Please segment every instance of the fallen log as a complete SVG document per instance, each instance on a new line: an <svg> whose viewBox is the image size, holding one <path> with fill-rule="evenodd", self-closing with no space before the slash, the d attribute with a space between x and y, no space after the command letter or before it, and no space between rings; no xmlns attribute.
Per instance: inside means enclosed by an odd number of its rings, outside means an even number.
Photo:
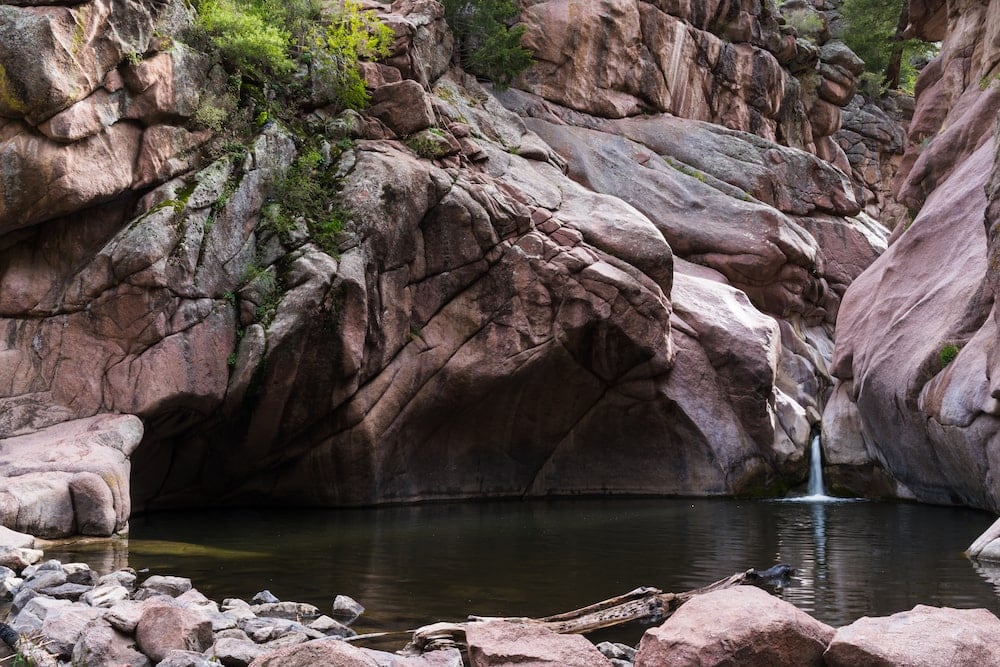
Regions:
<svg viewBox="0 0 1000 667"><path fill-rule="evenodd" d="M542 618L469 616L469 621L460 623L436 623L418 628L412 632L412 639L401 652L405 655L416 655L433 650L452 648L466 649L465 630L471 623L490 621L539 624L559 634L582 634L635 621L654 623L666 619L685 602L694 596L751 582L756 579L756 570L750 569L695 590L679 593L666 593L653 587L641 587L627 593L574 610ZM374 635L362 635L351 640L370 638ZM377 637L394 633L378 633Z"/></svg>

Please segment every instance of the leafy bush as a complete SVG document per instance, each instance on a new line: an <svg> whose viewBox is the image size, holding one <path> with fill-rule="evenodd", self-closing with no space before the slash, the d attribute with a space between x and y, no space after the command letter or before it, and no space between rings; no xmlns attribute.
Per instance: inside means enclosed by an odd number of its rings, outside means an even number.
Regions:
<svg viewBox="0 0 1000 667"><path fill-rule="evenodd" d="M360 4L352 0L344 0L341 10L324 25L321 0L196 0L197 24L189 39L197 45L216 49L231 72L259 83L283 81L297 69L299 61L319 68L322 75L331 79L338 102L344 107L361 108L368 102L368 94L358 68L359 58L378 58L387 56L394 36L392 29L380 22L373 11L363 11Z"/></svg>
<svg viewBox="0 0 1000 667"><path fill-rule="evenodd" d="M238 0L201 0L198 5L198 26L209 38L210 43L216 48L227 62L254 78L262 79L269 74L282 75L290 73L296 67L294 62L289 56L288 49L291 33L274 25L273 16L267 11L266 7Z"/></svg>
<svg viewBox="0 0 1000 667"><path fill-rule="evenodd" d="M469 71L492 81L500 88L504 88L532 63L532 53L521 44L525 30L523 26L510 26L518 11L516 4L510 0L443 0L446 20L455 34L463 66Z"/></svg>

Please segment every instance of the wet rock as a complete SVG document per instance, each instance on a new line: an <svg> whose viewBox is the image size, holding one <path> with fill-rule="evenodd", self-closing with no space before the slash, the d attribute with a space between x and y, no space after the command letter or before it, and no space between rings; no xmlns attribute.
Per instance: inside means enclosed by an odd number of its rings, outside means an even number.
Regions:
<svg viewBox="0 0 1000 667"><path fill-rule="evenodd" d="M647 631L641 640L635 662L636 667L664 667L672 665L720 664L732 659L748 665L822 665L824 652L834 632L833 628L820 623L792 605L753 586L739 586L696 596L684 604L661 626Z"/></svg>
<svg viewBox="0 0 1000 667"><path fill-rule="evenodd" d="M349 637L357 634L345 625L330 617L324 615L308 623L308 627L329 636L340 638Z"/></svg>
<svg viewBox="0 0 1000 667"><path fill-rule="evenodd" d="M824 664L834 667L846 667L858 665L911 665L915 667L926 667L943 664L992 665L1000 661L1000 619L985 609L969 609L963 610L916 605L912 610L878 618L865 617L837 630L823 656Z"/></svg>
<svg viewBox="0 0 1000 667"><path fill-rule="evenodd" d="M333 618L346 625L350 625L352 623L364 613L365 609L362 605L352 598L345 595L337 595L334 600L332 608L332 614Z"/></svg>
<svg viewBox="0 0 1000 667"><path fill-rule="evenodd" d="M525 623L513 623L494 621L472 623L466 626L466 633L470 663L474 667L522 665L561 667L593 667L610 666L610 661L591 643L580 635L559 635L545 628Z"/></svg>
<svg viewBox="0 0 1000 667"><path fill-rule="evenodd" d="M268 590L264 590L255 594L251 600L251 603L255 605L277 603L281 601Z"/></svg>
<svg viewBox="0 0 1000 667"><path fill-rule="evenodd" d="M276 618L295 620L309 619L319 616L319 609L313 605L302 603L289 602L279 602L251 605L249 610L259 617Z"/></svg>

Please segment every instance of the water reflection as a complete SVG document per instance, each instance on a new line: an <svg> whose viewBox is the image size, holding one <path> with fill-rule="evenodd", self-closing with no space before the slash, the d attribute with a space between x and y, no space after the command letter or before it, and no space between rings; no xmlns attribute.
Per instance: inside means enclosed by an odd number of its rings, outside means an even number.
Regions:
<svg viewBox="0 0 1000 667"><path fill-rule="evenodd" d="M155 573L187 575L209 598L248 597L266 587L282 598L310 602L327 611L335 593L352 595L368 608L359 630L410 628L436 620L462 620L467 614L540 616L568 610L645 585L676 592L693 589L751 567L763 569L784 561L797 569L797 577L777 594L835 627L865 615L883 615L911 608L918 603L999 610L996 579L983 580L961 553L993 519L986 514L964 509L869 503L788 503L701 499L697 500L573 500L432 505L371 510L202 512L153 515L134 519L128 554L129 565ZM64 553L49 551L52 557L110 564L121 559L67 549Z"/></svg>

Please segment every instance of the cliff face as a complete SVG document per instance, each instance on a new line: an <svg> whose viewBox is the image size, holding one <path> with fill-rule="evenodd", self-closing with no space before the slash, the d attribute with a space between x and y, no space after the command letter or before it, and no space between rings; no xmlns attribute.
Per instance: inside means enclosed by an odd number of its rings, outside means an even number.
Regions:
<svg viewBox="0 0 1000 667"><path fill-rule="evenodd" d="M832 137L853 91L856 59L841 46L798 39L770 3L526 2L522 18L539 60L511 90L496 95L451 65L450 34L436 1L402 0L380 11L398 35L390 59L364 69L375 92L366 115L318 108L305 119L349 222L334 247L313 238L303 224L277 225L268 206L299 149L290 133L271 122L248 148L207 161L197 150L210 133L190 129L200 103L224 87L224 73L208 58L173 38L190 19L180 4L104 6L94 1L68 6L1 6L0 148L5 164L0 197L0 428L0 445L13 450L16 436L105 413L137 414L146 430L132 457L132 495L139 507L266 502L335 505L439 498L586 493L735 494L787 487L805 480L805 448L829 393L833 325L848 285L884 248L884 231L860 210L847 157ZM3 522L30 531L39 527L22 519L47 499L3 488ZM76 30L95 60L65 57ZM28 48L47 59L32 65Z"/></svg>
<svg viewBox="0 0 1000 667"><path fill-rule="evenodd" d="M911 33L943 41L940 56L925 68L918 79L916 109L909 127L910 143L895 184L898 200L910 209L912 222L897 228L889 249L847 290L837 324L837 347L832 369L839 381L824 417L826 458L841 487L861 492L915 498L929 502L960 503L996 510L1000 505L994 478L998 453L998 429L995 294L995 184L987 188L996 164L993 135L1000 94L995 77L1000 56L995 41L1000 5L977 2L922 3L911 9Z"/></svg>

